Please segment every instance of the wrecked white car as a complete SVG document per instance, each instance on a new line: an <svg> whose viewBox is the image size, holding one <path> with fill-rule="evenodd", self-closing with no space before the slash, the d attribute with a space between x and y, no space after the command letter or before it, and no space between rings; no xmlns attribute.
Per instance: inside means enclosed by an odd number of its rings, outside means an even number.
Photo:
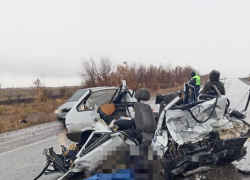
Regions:
<svg viewBox="0 0 250 180"><path fill-rule="evenodd" d="M150 146L155 147L160 158L162 167L161 176L162 179L171 180L183 174L187 171L202 167L208 165L215 165L223 163L228 163L243 158L246 153L246 149L244 144L248 137L246 134L249 128L248 124L244 122L245 114L249 104L250 96L249 94L244 112L230 111L228 97L222 95L214 88L217 96L201 95L199 101L189 104L185 103L189 93L184 90L172 97L170 102L163 99L160 110L160 115L157 121L150 106L150 105L140 102L150 100L150 93L145 89L138 90L135 94L137 101L134 105L135 116L127 121L135 121L134 126L124 130L116 129L120 127L107 125L98 112L99 108L96 104L92 110L92 114L91 125L95 128L88 135L84 132L79 143L67 149L63 146L62 153L56 154L52 148L45 148L44 153L47 160L42 172L34 179L38 179L43 174L48 174L60 172L64 175L59 179L69 179L80 175L80 179L86 178L94 174L99 166L103 157L116 147L121 146ZM116 120L122 122L126 120Z"/></svg>
<svg viewBox="0 0 250 180"><path fill-rule="evenodd" d="M110 124L112 120L117 119L121 117L134 117L134 104L137 100L133 97L134 95L134 91L128 89L125 79L120 87L101 87L89 88L85 94L77 101L71 109L66 116L66 121L65 121L67 132L67 137L71 140L75 142L81 142L81 136L85 136L84 132L86 132L87 137L91 132L95 130L95 128L92 123L97 117L100 117L106 124ZM96 104L98 107L97 113L96 115L94 107Z"/></svg>

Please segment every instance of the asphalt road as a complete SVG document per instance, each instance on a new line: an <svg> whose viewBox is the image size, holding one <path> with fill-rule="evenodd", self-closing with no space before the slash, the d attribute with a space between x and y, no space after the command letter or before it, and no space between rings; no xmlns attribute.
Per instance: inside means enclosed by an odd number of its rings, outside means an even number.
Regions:
<svg viewBox="0 0 250 180"><path fill-rule="evenodd" d="M71 142L66 138L65 134L65 130L62 124L58 122L53 122L49 123L43 124L17 131L6 133L0 134L0 180L18 180L23 179L27 180L32 179L39 173L45 161L45 156L42 155L43 149L47 147L53 147L57 153L61 151L60 144L68 146ZM211 180L215 180L219 179L224 180L245 180L250 179L250 176L239 173L235 167L236 166L241 168L250 169L250 152L241 162L219 167L214 171L205 174L205 176ZM230 108L234 108L238 102L245 93L250 86L237 79L228 79L225 84L226 92L231 102ZM154 99L151 99L149 103L156 112L160 106L154 104ZM40 180L51 179L57 179L57 176L42 176ZM238 107L238 110L243 109L244 100ZM248 118L247 120L250 124L250 117L248 111ZM246 145L250 145L248 141Z"/></svg>
<svg viewBox="0 0 250 180"><path fill-rule="evenodd" d="M54 147L56 152L60 152L60 144L69 145L69 141L67 139L65 135L65 131L63 125L58 122L49 123L43 124L19 131L8 133L4 133L0 135L0 180L18 180L22 179L26 180L33 179L38 174L42 167L45 162L45 157L42 153L44 148L49 147ZM41 179L56 179L56 177L43 176Z"/></svg>

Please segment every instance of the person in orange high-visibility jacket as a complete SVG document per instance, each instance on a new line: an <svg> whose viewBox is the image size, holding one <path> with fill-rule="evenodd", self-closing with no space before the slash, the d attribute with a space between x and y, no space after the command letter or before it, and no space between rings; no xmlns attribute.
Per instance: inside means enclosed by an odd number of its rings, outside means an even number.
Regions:
<svg viewBox="0 0 250 180"><path fill-rule="evenodd" d="M192 93L191 97L190 101L191 100L190 102L196 102L197 100L198 94L200 89L201 79L197 72L196 71L192 71L191 75L190 73L191 79L189 83L190 85L194 87L194 89L192 89Z"/></svg>

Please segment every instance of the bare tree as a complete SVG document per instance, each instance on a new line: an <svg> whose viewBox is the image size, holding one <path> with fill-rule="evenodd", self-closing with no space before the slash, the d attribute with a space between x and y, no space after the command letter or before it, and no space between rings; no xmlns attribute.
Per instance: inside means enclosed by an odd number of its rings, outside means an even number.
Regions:
<svg viewBox="0 0 250 180"><path fill-rule="evenodd" d="M34 91L34 95L35 101L39 102L46 101L47 101L47 94L48 92L46 88L42 83L40 79L36 79L33 83Z"/></svg>
<svg viewBox="0 0 250 180"><path fill-rule="evenodd" d="M119 85L122 79L125 79L127 82L129 87L135 90L142 87L147 88L154 91L160 88L167 88L177 86L182 84L190 79L190 74L193 69L191 66L180 66L172 67L169 63L166 67L162 65L156 66L152 64L148 66L141 64L137 67L136 63L129 64L126 60L122 64L114 65L113 62L108 58L104 57L100 59L100 61L97 66L94 60L90 59L86 61L84 60L82 61L83 69L82 73L80 74L83 79L83 86L86 87L104 86L115 85Z"/></svg>
<svg viewBox="0 0 250 180"><path fill-rule="evenodd" d="M114 66L112 62L109 58L105 57L102 57L100 61L100 65L98 69L99 70L98 75L98 81L100 85L111 85L110 82L110 78L114 68Z"/></svg>
<svg viewBox="0 0 250 180"><path fill-rule="evenodd" d="M39 80L41 79L37 79L33 82L33 86L35 86L35 88L40 88L42 85L41 81Z"/></svg>
<svg viewBox="0 0 250 180"><path fill-rule="evenodd" d="M98 74L96 64L95 62L92 58L88 60L82 60L82 72L80 74L84 81L84 86L91 87L95 87L97 83Z"/></svg>

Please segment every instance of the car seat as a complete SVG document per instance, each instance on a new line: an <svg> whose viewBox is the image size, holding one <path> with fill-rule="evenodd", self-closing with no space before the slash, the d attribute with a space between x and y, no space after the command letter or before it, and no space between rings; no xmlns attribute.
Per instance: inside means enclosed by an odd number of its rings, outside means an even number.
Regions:
<svg viewBox="0 0 250 180"><path fill-rule="evenodd" d="M142 101L148 101L150 98L150 94L148 90L143 88L140 88L135 94L135 98L136 98L138 102L136 102L134 106L135 112L135 121L137 138L142 145L144 145L149 146L154 135L157 125L151 108L150 105L139 102Z"/></svg>
<svg viewBox="0 0 250 180"><path fill-rule="evenodd" d="M109 103L111 104L104 104L99 107L98 112L100 115L101 119L103 119L108 126L115 118L116 120L116 117L121 116L126 116L126 107L116 107L114 103Z"/></svg>

